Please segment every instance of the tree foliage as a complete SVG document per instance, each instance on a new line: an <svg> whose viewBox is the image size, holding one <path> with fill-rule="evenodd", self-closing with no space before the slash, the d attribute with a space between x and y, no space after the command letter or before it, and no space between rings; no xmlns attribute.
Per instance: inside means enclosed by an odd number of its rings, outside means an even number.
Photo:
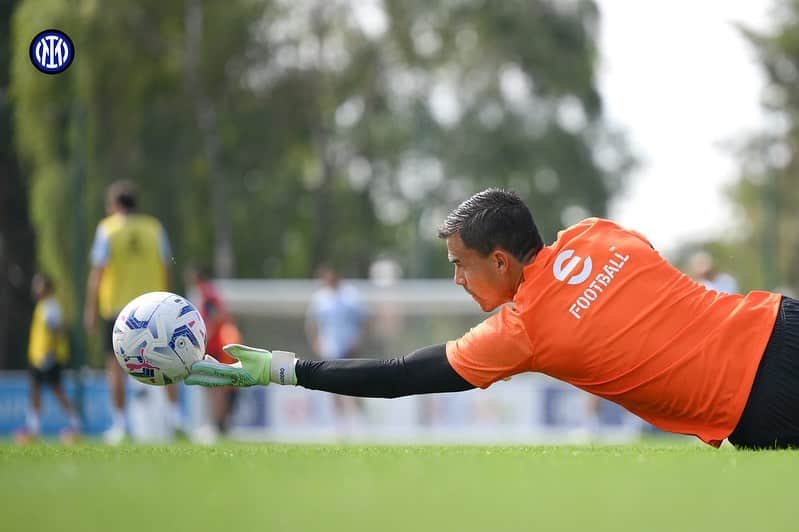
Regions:
<svg viewBox="0 0 799 532"><path fill-rule="evenodd" d="M748 258L741 261L741 275L746 285L771 289L785 287L795 291L799 290L799 211L795 208L799 201L799 159L796 155L799 148L799 47L799 1L785 0L777 4L773 19L776 25L767 32L756 32L749 29L743 29L756 50L766 78L766 84L761 100L767 113L768 129L750 137L741 150L741 176L732 191L732 197L744 213L736 255Z"/></svg>
<svg viewBox="0 0 799 532"><path fill-rule="evenodd" d="M10 70L9 62L11 45L11 38L9 34L10 17L16 2L0 1L0 368L5 367L8 362L14 359L21 361L26 353L27 331L32 308L28 281L31 277L33 265L33 234L28 214L27 189L23 181L12 139L12 108L8 93Z"/></svg>
<svg viewBox="0 0 799 532"><path fill-rule="evenodd" d="M189 261L216 265L218 274L246 277L307 277L321 260L335 264L345 275L363 276L376 256L395 256L408 276L435 276L449 273L434 229L450 207L484 186L513 187L528 200L548 238L561 226L585 215L603 215L630 162L622 138L605 123L595 81L597 10L593 1L511 0L501 2L394 0L230 0L226 2L161 0L24 0L14 15L12 80L17 151L25 163L39 260L79 302L92 232L102 213L103 188L113 179L130 178L141 184L143 209L163 219L172 240L178 270ZM43 76L30 66L26 51L32 36L45 27L59 27L70 35L78 48L73 66L61 76Z"/></svg>

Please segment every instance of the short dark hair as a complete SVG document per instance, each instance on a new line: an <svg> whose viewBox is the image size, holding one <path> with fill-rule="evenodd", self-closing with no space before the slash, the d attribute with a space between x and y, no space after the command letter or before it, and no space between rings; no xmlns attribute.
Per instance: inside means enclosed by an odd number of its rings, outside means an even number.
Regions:
<svg viewBox="0 0 799 532"><path fill-rule="evenodd" d="M543 246L543 241L527 206L515 192L496 188L489 188L472 196L463 202L449 214L439 229L438 234L439 238L445 239L458 233L466 247L474 250L485 257L497 248L501 248L509 252L520 261L524 261L530 253L539 251Z"/></svg>
<svg viewBox="0 0 799 532"><path fill-rule="evenodd" d="M135 209L137 205L137 188L135 184L128 180L120 180L112 183L108 188L107 195L109 200L118 205L124 208L131 210Z"/></svg>
<svg viewBox="0 0 799 532"><path fill-rule="evenodd" d="M193 264L189 265L188 270L196 276L199 280L206 281L211 280L213 277L212 269L205 263L199 264Z"/></svg>

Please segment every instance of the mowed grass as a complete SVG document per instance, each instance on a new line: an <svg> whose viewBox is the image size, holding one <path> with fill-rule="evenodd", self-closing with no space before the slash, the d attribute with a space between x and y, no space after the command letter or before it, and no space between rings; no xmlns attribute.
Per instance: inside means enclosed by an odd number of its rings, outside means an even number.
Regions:
<svg viewBox="0 0 799 532"><path fill-rule="evenodd" d="M251 445L231 444L215 447L174 446L72 447L42 444L25 447L0 444L0 526L7 531L230 531L452 531L537 530L621 531L796 530L799 525L799 451L748 452L692 446L551 447L369 446Z"/></svg>

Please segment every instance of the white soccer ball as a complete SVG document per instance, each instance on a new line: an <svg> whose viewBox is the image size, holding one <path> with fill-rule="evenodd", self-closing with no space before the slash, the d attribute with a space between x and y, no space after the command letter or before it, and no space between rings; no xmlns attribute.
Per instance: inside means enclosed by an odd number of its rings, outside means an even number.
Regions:
<svg viewBox="0 0 799 532"><path fill-rule="evenodd" d="M166 385L182 380L188 375L192 364L204 357L207 339L206 327L198 310L186 299L181 296L167 292L150 292L137 297L127 304L119 314L114 324L112 340L116 359L126 373L145 384Z"/></svg>

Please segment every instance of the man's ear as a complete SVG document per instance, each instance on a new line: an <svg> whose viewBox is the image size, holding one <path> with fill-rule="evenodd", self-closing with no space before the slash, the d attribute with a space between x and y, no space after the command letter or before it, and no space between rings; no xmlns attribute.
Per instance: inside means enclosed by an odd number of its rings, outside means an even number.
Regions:
<svg viewBox="0 0 799 532"><path fill-rule="evenodd" d="M498 270L503 270L508 268L509 264L509 259L506 252L500 249L498 249L493 252L494 253L494 257Z"/></svg>

